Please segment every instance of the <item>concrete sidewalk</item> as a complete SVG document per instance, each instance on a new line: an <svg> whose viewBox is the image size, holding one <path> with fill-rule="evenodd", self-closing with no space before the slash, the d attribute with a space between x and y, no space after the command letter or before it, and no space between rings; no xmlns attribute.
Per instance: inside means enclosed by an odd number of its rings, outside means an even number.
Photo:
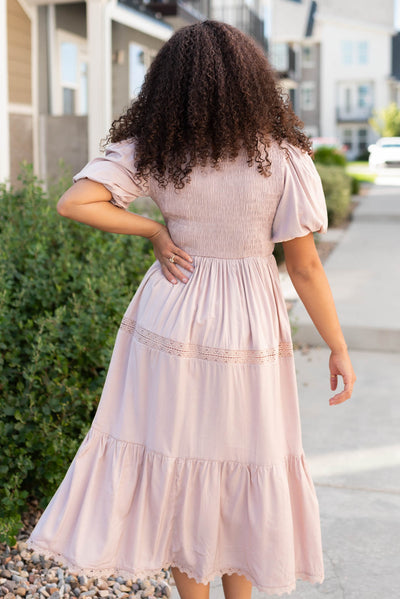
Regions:
<svg viewBox="0 0 400 599"><path fill-rule="evenodd" d="M351 225L342 233L337 246L324 264L331 286L357 377L352 399L337 406L328 406L330 397L328 361L329 351L313 326L304 308L297 302L291 314L295 316L298 329L295 339L302 344L316 344L312 349L295 351L304 450L319 500L326 580L317 586L298 580L294 591L289 596L293 599L397 599L400 595L400 278L400 187L375 187L371 188L367 196L361 197ZM221 579L217 577L211 584L210 599L224 599ZM252 599L266 599L270 597L253 588ZM178 591L173 587L172 599L179 599Z"/></svg>
<svg viewBox="0 0 400 599"><path fill-rule="evenodd" d="M396 352L400 350L400 187L371 186L368 195L360 197L360 203L354 212L354 220L345 231L339 244L327 259L324 265L332 290L341 324L349 348L375 351ZM294 340L302 344L325 345L300 301L296 303L291 313L291 319L295 328Z"/></svg>

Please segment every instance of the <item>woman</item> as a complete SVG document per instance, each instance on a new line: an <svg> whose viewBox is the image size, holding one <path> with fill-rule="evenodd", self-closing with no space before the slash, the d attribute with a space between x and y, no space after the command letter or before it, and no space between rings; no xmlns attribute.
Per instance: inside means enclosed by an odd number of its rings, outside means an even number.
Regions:
<svg viewBox="0 0 400 599"><path fill-rule="evenodd" d="M290 326L272 250L275 242L282 241L288 272L318 331L331 349L329 364L332 391L342 375L345 387L328 401L335 406L350 398L355 377L326 278L314 245L313 232L327 230L327 212L320 179L310 156L310 143L292 109L281 96L273 72L259 46L235 28L219 22L207 21L182 28L161 48L147 74L139 96L111 128L104 157L94 159L74 177L74 184L58 201L59 214L109 232L147 237L152 241L156 260L146 273L123 318L96 416L64 479L28 540L32 549L57 558L75 570L102 576L120 573L130 578L149 575L171 566L181 599L202 599L209 596L209 582L219 573L227 599L250 599L252 585L269 594L293 591L297 577L315 583L324 579L318 500L303 452ZM138 196L151 196L161 209L166 225L125 210Z"/></svg>

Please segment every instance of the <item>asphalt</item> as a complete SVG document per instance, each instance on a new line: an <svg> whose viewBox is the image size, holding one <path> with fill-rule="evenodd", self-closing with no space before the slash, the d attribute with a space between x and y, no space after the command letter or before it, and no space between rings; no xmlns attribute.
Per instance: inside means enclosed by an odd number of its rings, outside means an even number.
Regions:
<svg viewBox="0 0 400 599"><path fill-rule="evenodd" d="M294 591L288 595L293 599L395 599L400 598L400 268L400 187L390 185L373 185L367 195L361 197L352 222L345 231L327 232L339 242L324 265L330 283L357 377L352 398L340 405L330 407L328 401L330 396L328 363L329 351L319 335L311 332L312 325L287 281L283 279L285 295L295 303L290 315L297 318L295 340L304 347L295 351L304 452L309 465L319 502L325 571L324 583L315 585L299 580ZM217 577L211 583L210 599L224 599L221 579ZM268 598L253 587L252 599ZM180 599L177 589L173 587L172 599Z"/></svg>

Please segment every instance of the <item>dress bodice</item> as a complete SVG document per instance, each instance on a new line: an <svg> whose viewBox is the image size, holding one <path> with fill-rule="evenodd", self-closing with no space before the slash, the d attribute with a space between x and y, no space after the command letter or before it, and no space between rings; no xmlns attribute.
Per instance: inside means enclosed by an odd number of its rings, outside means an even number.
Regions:
<svg viewBox="0 0 400 599"><path fill-rule="evenodd" d="M226 258L267 257L272 253L275 242L289 240L314 231L325 232L327 227L327 210L320 177L310 156L291 144L285 143L282 147L273 141L268 148L268 158L271 162L271 174L267 177L261 175L257 170L255 163L250 167L247 163L247 156L243 148L234 161L222 161L218 168L196 166L190 175L191 181L178 191L171 183L162 189L151 176L146 184L138 184L134 166L134 142L125 140L108 146L104 157L94 158L74 177L74 181L86 177L103 184L112 194L112 203L124 209L139 196L150 196L159 207L174 243L191 255Z"/></svg>

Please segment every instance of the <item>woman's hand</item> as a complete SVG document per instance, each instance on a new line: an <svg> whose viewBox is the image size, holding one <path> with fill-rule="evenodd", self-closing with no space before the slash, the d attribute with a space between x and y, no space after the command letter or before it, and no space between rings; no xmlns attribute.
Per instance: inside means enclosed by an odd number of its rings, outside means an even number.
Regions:
<svg viewBox="0 0 400 599"><path fill-rule="evenodd" d="M330 405L335 405L345 401L351 397L354 383L356 378L347 350L344 349L337 352L332 351L329 359L330 381L330 386L333 391L337 389L338 375L342 376L344 384L344 390L333 396L329 401Z"/></svg>
<svg viewBox="0 0 400 599"><path fill-rule="evenodd" d="M192 258L183 250L174 244L170 236L168 229L165 225L161 225L160 229L153 235L147 238L153 243L155 257L157 258L160 263L162 271L167 280L173 284L177 283L176 277L185 283L189 280L177 265L181 266L192 272L194 268L192 264ZM174 263L170 262L169 258L174 254Z"/></svg>

